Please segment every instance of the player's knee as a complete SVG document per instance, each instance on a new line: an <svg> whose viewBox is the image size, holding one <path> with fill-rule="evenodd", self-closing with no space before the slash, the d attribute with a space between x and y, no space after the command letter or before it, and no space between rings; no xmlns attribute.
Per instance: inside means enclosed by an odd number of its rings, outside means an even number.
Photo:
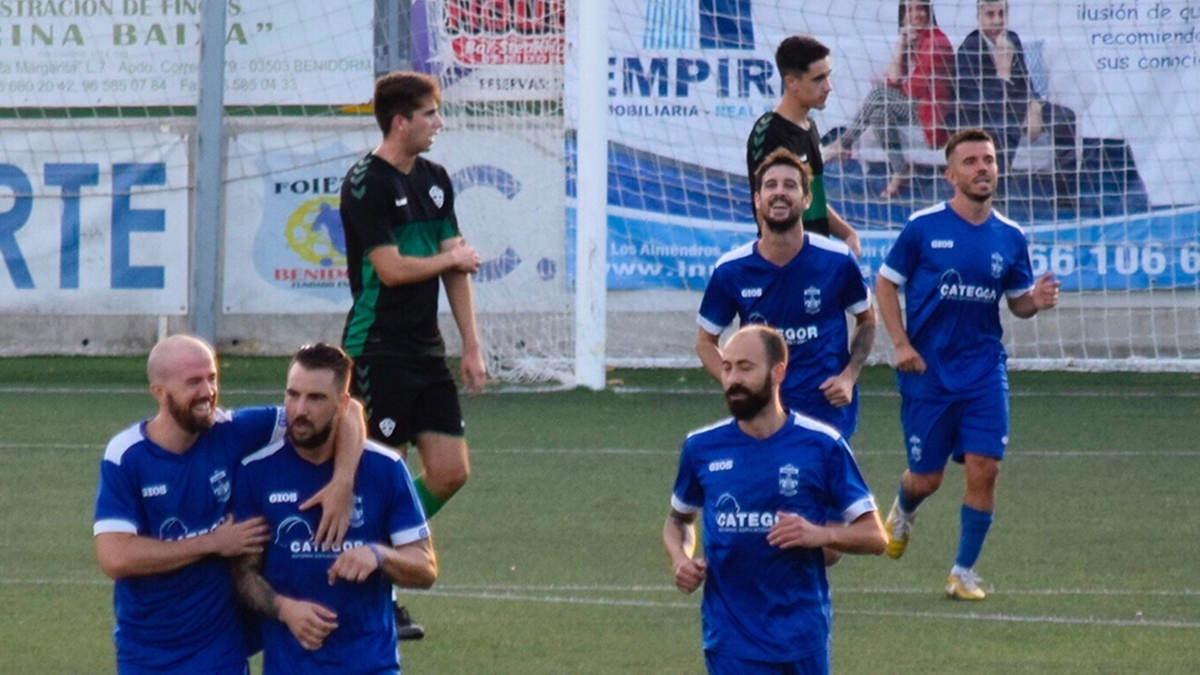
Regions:
<svg viewBox="0 0 1200 675"><path fill-rule="evenodd" d="M447 480L447 489L453 493L458 491L465 485L469 478L470 474L470 467L465 463L454 467L449 473Z"/></svg>
<svg viewBox="0 0 1200 675"><path fill-rule="evenodd" d="M944 476L944 472L923 474L910 473L904 482L904 489L911 496L915 498L922 499L932 495L940 488Z"/></svg>
<svg viewBox="0 0 1200 675"><path fill-rule="evenodd" d="M440 466L435 472L426 472L425 481L430 490L440 498L446 499L458 492L466 483L470 474L470 466L464 462Z"/></svg>
<svg viewBox="0 0 1200 675"><path fill-rule="evenodd" d="M972 481L977 484L979 488L990 491L994 491L998 482L999 468L997 463L979 470Z"/></svg>

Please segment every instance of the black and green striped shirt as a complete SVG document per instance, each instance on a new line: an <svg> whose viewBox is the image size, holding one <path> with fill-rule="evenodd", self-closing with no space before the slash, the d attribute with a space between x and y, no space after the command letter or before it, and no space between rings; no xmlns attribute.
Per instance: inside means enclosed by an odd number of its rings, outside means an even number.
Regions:
<svg viewBox="0 0 1200 675"><path fill-rule="evenodd" d="M445 347L437 322L439 277L414 283L390 287L383 284L369 257L371 251L380 246L395 246L403 256L427 257L437 254L443 241L460 236L453 208L453 189L448 173L441 165L419 157L410 173L404 174L388 162L370 153L351 168L342 183L340 209L345 236L349 278L353 300L343 333L343 347L351 357L367 356L402 361L424 357L445 357Z"/></svg>
<svg viewBox="0 0 1200 675"><path fill-rule="evenodd" d="M820 150L820 136L815 121L809 118L809 129L804 129L775 112L768 112L758 118L747 141L747 169L752 196L754 191L754 172L765 157L777 148L783 147L797 156L810 169L812 176L811 186L812 202L802 216L804 231L829 236L829 224L827 200L823 180L823 161Z"/></svg>

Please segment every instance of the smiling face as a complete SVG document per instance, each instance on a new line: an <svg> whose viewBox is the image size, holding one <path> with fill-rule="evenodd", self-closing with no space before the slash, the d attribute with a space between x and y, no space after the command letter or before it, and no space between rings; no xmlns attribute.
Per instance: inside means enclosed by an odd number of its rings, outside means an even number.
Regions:
<svg viewBox="0 0 1200 675"><path fill-rule="evenodd" d="M759 189L754 195L756 212L760 214L765 225L773 232L780 234L790 231L801 221L801 217L812 198L804 191L801 172L797 167L789 164L776 164L766 169L762 176Z"/></svg>
<svg viewBox="0 0 1200 675"><path fill-rule="evenodd" d="M981 203L990 199L996 190L998 179L998 171L995 148L992 141L966 141L958 144L949 155L945 175L947 179L955 188L956 192L973 201Z"/></svg>
<svg viewBox="0 0 1200 675"><path fill-rule="evenodd" d="M174 336L163 341L152 351L148 366L151 392L159 403L160 411L180 429L189 434L197 435L211 429L215 423L218 393L216 360L211 350L203 342L184 336Z"/></svg>
<svg viewBox="0 0 1200 675"><path fill-rule="evenodd" d="M930 11L928 5L922 2L907 2L905 9L905 23L908 27L915 28L924 28L928 26L930 22Z"/></svg>

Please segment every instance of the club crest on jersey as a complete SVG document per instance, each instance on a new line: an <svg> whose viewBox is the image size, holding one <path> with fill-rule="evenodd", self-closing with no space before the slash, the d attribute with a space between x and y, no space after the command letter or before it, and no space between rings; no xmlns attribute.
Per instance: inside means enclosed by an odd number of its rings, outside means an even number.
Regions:
<svg viewBox="0 0 1200 675"><path fill-rule="evenodd" d="M913 461L920 461L922 453L922 449L921 445L922 441L920 437L915 434L908 439L909 453Z"/></svg>
<svg viewBox="0 0 1200 675"><path fill-rule="evenodd" d="M443 206L445 199L444 191L438 186L434 184L429 191L429 196L439 209Z"/></svg>
<svg viewBox="0 0 1200 675"><path fill-rule="evenodd" d="M809 287L804 290L804 305L806 313L811 314L819 314L821 307L821 292L819 288L815 287Z"/></svg>
<svg viewBox="0 0 1200 675"><path fill-rule="evenodd" d="M396 427L396 422L391 418L385 418L379 422L379 428L385 437L391 437Z"/></svg>
<svg viewBox="0 0 1200 675"><path fill-rule="evenodd" d="M998 252L994 252L991 257L991 273L994 278L1000 278L1003 273L1004 265L1004 259Z"/></svg>
<svg viewBox="0 0 1200 675"><path fill-rule="evenodd" d="M354 504L351 515L350 526L356 528L362 527L365 523L363 504L363 498L359 495L355 495L354 500Z"/></svg>
<svg viewBox="0 0 1200 675"><path fill-rule="evenodd" d="M229 500L231 493L231 484L226 471L218 469L210 477L210 484L214 495L220 503L224 503Z"/></svg>
<svg viewBox="0 0 1200 675"><path fill-rule="evenodd" d="M796 495L798 491L799 481L798 482L799 469L791 464L783 465L779 470L779 490L781 495L789 497Z"/></svg>

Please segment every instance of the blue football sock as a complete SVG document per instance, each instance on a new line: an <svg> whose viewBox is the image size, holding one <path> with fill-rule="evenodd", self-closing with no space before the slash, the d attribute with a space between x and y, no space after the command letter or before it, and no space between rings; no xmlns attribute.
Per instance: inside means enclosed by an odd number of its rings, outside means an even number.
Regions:
<svg viewBox="0 0 1200 675"><path fill-rule="evenodd" d="M908 515L913 515L925 498L916 498L911 496L905 491L902 482L898 489L898 504L900 509Z"/></svg>
<svg viewBox="0 0 1200 675"><path fill-rule="evenodd" d="M961 532L958 552L955 564L968 569L973 568L980 555L986 536L993 521L993 513L977 510L964 504L961 508Z"/></svg>

